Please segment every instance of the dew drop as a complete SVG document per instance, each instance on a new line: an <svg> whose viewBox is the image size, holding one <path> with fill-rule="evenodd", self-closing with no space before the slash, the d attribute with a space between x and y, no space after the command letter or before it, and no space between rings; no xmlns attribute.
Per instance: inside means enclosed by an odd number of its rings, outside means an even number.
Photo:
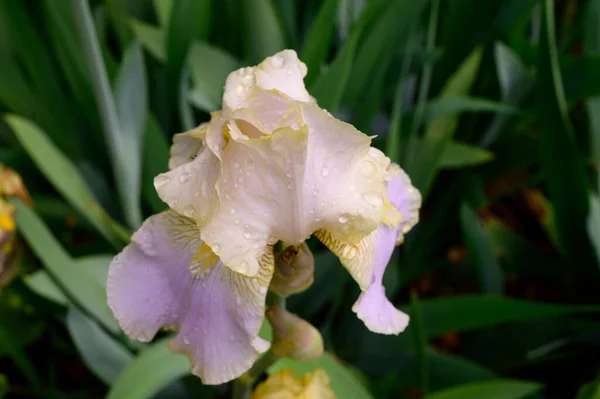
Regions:
<svg viewBox="0 0 600 399"><path fill-rule="evenodd" d="M382 321L383 323L384 319L383 315L379 315L379 316L378 318L381 323Z"/></svg>
<svg viewBox="0 0 600 399"><path fill-rule="evenodd" d="M183 341L185 345L189 345L190 343L188 336L187 335L183 337Z"/></svg>
<svg viewBox="0 0 600 399"><path fill-rule="evenodd" d="M163 186L171 181L171 179L167 176L163 174L158 176L154 179L154 184L157 189Z"/></svg>
<svg viewBox="0 0 600 399"><path fill-rule="evenodd" d="M174 208L177 204L179 202L179 198L177 197L171 197L171 198L167 200L167 205L168 203L169 207Z"/></svg>
<svg viewBox="0 0 600 399"><path fill-rule="evenodd" d="M273 68L275 69L279 69L283 67L284 62L283 58L279 55L274 55L276 56L271 57L270 63Z"/></svg>
<svg viewBox="0 0 600 399"><path fill-rule="evenodd" d="M265 293L267 292L267 288L264 286L260 286L259 288L259 292L264 294Z"/></svg>
<svg viewBox="0 0 600 399"><path fill-rule="evenodd" d="M365 212L365 208L362 207L358 209L358 213L361 214Z"/></svg>
<svg viewBox="0 0 600 399"><path fill-rule="evenodd" d="M292 190L293 188L293 184L289 183L287 186L288 190Z"/></svg>
<svg viewBox="0 0 600 399"><path fill-rule="evenodd" d="M240 84L235 87L235 91L237 95L242 95L244 92L245 91L245 87L242 85Z"/></svg>
<svg viewBox="0 0 600 399"><path fill-rule="evenodd" d="M362 196L365 201L374 207L378 207L383 205L383 202L380 195L377 194L372 192L368 192L362 195Z"/></svg>
<svg viewBox="0 0 600 399"><path fill-rule="evenodd" d="M256 163L252 160L251 159L248 163L248 167L251 169L255 169L256 167Z"/></svg>
<svg viewBox="0 0 600 399"><path fill-rule="evenodd" d="M252 238L252 234L249 232L245 232L244 235L245 238L248 239Z"/></svg>
<svg viewBox="0 0 600 399"><path fill-rule="evenodd" d="M329 175L329 170L325 167L324 166L321 172L321 174L324 178L325 177Z"/></svg>
<svg viewBox="0 0 600 399"><path fill-rule="evenodd" d="M339 222L343 224L347 222L348 220L349 219L345 216L340 216L338 219Z"/></svg>
<svg viewBox="0 0 600 399"><path fill-rule="evenodd" d="M243 273L247 272L248 268L248 265L246 261L242 261L244 262L241 262L240 267L240 272Z"/></svg>
<svg viewBox="0 0 600 399"><path fill-rule="evenodd" d="M219 252L220 250L220 246L219 244L216 244L212 245L212 248L215 253Z"/></svg>
<svg viewBox="0 0 600 399"><path fill-rule="evenodd" d="M235 208L231 208L230 211L231 214L235 214L237 212Z"/></svg>
<svg viewBox="0 0 600 399"><path fill-rule="evenodd" d="M180 175L179 180L181 184L187 183L191 178L192 176L192 174L187 172L185 172Z"/></svg>
<svg viewBox="0 0 600 399"><path fill-rule="evenodd" d="M185 207L183 211L184 215L185 216L189 218L194 218L196 215L194 208L190 205L189 205Z"/></svg>
<svg viewBox="0 0 600 399"><path fill-rule="evenodd" d="M239 306L242 302L242 300L241 296L237 295L239 296L236 296L236 302Z"/></svg>
<svg viewBox="0 0 600 399"><path fill-rule="evenodd" d="M375 172L376 168L372 161L368 161L370 160L366 160L361 163L361 164L359 168L359 171L363 176L368 177L372 176Z"/></svg>

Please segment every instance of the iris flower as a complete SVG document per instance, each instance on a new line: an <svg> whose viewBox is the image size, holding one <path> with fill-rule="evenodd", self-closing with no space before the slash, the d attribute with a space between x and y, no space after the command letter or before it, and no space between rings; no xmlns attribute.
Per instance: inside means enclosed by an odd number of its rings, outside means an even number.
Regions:
<svg viewBox="0 0 600 399"><path fill-rule="evenodd" d="M297 377L293 370L289 369L282 369L270 375L265 381L260 383L252 393L249 399L336 399L336 396L330 386L329 378L323 369L315 369L314 371L308 372L301 378Z"/></svg>
<svg viewBox="0 0 600 399"><path fill-rule="evenodd" d="M243 68L230 74L225 84L222 110L211 114L211 121L174 137L168 171L156 177L154 183L159 196L171 209L149 218L134 235L131 243L111 263L107 286L108 302L125 333L135 340L150 341L161 328L178 331L170 346L172 351L186 355L190 360L193 373L201 377L205 384L218 384L236 378L248 369L270 344L257 336L264 317L265 299L274 269L273 245L280 240L290 245L299 245L313 234L335 253L363 291L353 308L369 329L383 334L398 334L407 326L408 317L396 309L385 297L382 276L395 246L417 222L421 198L406 174L380 151L371 146L371 138L320 108L304 87L303 80L307 70L294 51L286 50L268 58L256 67Z"/></svg>

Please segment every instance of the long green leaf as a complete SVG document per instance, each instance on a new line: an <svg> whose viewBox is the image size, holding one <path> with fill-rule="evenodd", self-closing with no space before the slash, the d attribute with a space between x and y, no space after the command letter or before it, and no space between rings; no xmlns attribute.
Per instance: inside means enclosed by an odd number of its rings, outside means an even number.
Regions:
<svg viewBox="0 0 600 399"><path fill-rule="evenodd" d="M107 396L107 399L145 399L150 398L157 394L160 390L179 378L189 374L189 362L186 357L171 353L168 349L168 339L163 339L150 345L128 364L113 384Z"/></svg>
<svg viewBox="0 0 600 399"><path fill-rule="evenodd" d="M313 361L303 362L287 359L281 359L267 370L271 374L281 369L290 368L299 376L301 376L308 372L318 368L323 369L329 377L331 386L337 397L347 399L372 399L372 396L359 381L340 361L336 359L330 353L325 353L319 358Z"/></svg>
<svg viewBox="0 0 600 399"><path fill-rule="evenodd" d="M588 298L597 298L596 279L600 277L599 270L594 261L589 241L585 229L589 205L588 187L582 157L579 152L568 113L558 60L554 21L554 4L552 0L544 0L541 41L538 63L537 102L539 114L538 119L540 130L539 141L540 157L548 188L549 198L554 210L561 253L569 257L569 263L579 265L572 269L571 279L567 282L573 294L587 293Z"/></svg>
<svg viewBox="0 0 600 399"><path fill-rule="evenodd" d="M446 389L426 396L425 399L518 399L525 398L541 390L542 385L538 383L512 380L497 380L499 381L480 382L472 383Z"/></svg>
<svg viewBox="0 0 600 399"><path fill-rule="evenodd" d="M435 177L440 167L439 162L445 148L452 139L455 130L458 124L458 115L452 115L440 118L430 123L420 144L416 155L411 159L414 161L406 163L406 168L408 173L411 177L415 186L422 192L424 197L426 197L433 183ZM481 60L482 54L481 49L478 48L471 53L455 73L451 77L442 90L440 97L445 97L452 98L458 96L465 96L470 90L476 78Z"/></svg>
<svg viewBox="0 0 600 399"><path fill-rule="evenodd" d="M72 300L92 315L108 329L113 332L119 331L117 324L107 304L105 290L88 271L78 265L66 252L35 212L19 201L13 201L17 210L17 224L19 231L32 249L42 262L48 271Z"/></svg>
<svg viewBox="0 0 600 399"><path fill-rule="evenodd" d="M425 105L425 114L424 118L428 123L442 117L465 112L486 112L509 115L516 115L520 114L520 110L515 107L494 101L480 98L464 96L454 96L450 97L442 97L432 100Z"/></svg>
<svg viewBox="0 0 600 399"><path fill-rule="evenodd" d="M118 177L120 184L127 186L128 195L124 204L130 227L138 228L142 220L140 203L141 181L141 162L142 140L146 122L148 105L148 97L146 79L146 72L143 55L140 45L134 41L125 52L124 58L116 79L114 94L121 135L119 157L124 164L122 168L123 174Z"/></svg>
<svg viewBox="0 0 600 399"><path fill-rule="evenodd" d="M101 234L114 245L119 247L119 241L112 227L114 223L96 201L86 183L76 168L54 145L36 125L27 120L15 115L9 115L4 118L14 132L21 144L41 171L55 188L64 196L71 205L91 222Z"/></svg>
<svg viewBox="0 0 600 399"><path fill-rule="evenodd" d="M115 381L120 373L126 365L133 357L129 351L109 335L92 320L75 308L70 308L66 320L67 327L72 338L84 361L93 373L105 383L109 386Z"/></svg>
<svg viewBox="0 0 600 399"><path fill-rule="evenodd" d="M501 268L491 243L487 236L480 220L467 204L462 204L460 213L461 223L463 232L471 260L477 267L482 292L486 294L498 295L502 295L503 289L503 276Z"/></svg>
<svg viewBox="0 0 600 399"><path fill-rule="evenodd" d="M166 170L168 166L169 154L169 145L154 116L152 115L148 118L144 142L142 181L142 193L145 200L150 206L155 214L164 210L166 206L159 198L154 187L153 181L154 177Z"/></svg>
<svg viewBox="0 0 600 399"><path fill-rule="evenodd" d="M285 48L285 42L280 22L274 8L271 0L242 0L242 11L244 19L244 29L248 55L252 64L256 64L260 62L265 58L272 55Z"/></svg>
<svg viewBox="0 0 600 399"><path fill-rule="evenodd" d="M166 39L164 31L159 28L138 20L132 19L130 22L131 27L137 40L141 43L148 52L158 60L162 62L166 62Z"/></svg>
<svg viewBox="0 0 600 399"><path fill-rule="evenodd" d="M306 39L302 52L301 58L308 68L308 72L304 82L309 86L319 74L320 68L326 57L333 36L335 24L336 12L338 6L339 0L325 0L322 4L314 21Z"/></svg>
<svg viewBox="0 0 600 399"><path fill-rule="evenodd" d="M481 148L468 144L455 141L451 141L444 149L439 162L439 167L443 169L460 168L470 166L474 166L488 162L494 158L494 154Z"/></svg>

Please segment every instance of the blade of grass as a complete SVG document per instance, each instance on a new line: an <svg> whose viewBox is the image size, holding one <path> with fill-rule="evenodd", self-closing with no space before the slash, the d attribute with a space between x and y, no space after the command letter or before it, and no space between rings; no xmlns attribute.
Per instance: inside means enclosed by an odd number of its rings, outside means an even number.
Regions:
<svg viewBox="0 0 600 399"><path fill-rule="evenodd" d="M336 11L338 6L339 0L325 0L321 6L305 41L301 56L302 61L307 65L308 69L307 75L305 78L305 83L308 87L319 74L320 68L326 57L332 40L335 26Z"/></svg>
<svg viewBox="0 0 600 399"><path fill-rule="evenodd" d="M89 69L93 88L102 123L106 141L109 148L114 177L121 204L124 208L125 216L130 227L135 228L141 224L141 213L136 210L139 205L135 200L131 200L128 184L132 183L123 176L130 176L130 170L128 170L130 155L127 151L130 149L126 142L132 138L126 138L126 133L120 125L116 104L109 84L109 80L87 0L70 0L79 35L82 42L86 63ZM133 198L137 198L137 194L133 194Z"/></svg>
<svg viewBox="0 0 600 399"><path fill-rule="evenodd" d="M128 242L128 236L119 236L119 232L114 229L116 225L97 202L88 186L80 173L67 157L58 150L43 132L34 124L16 115L9 115L4 118L14 132L20 142L39 169L56 189L79 212L90 221L101 234L118 249L122 242Z"/></svg>

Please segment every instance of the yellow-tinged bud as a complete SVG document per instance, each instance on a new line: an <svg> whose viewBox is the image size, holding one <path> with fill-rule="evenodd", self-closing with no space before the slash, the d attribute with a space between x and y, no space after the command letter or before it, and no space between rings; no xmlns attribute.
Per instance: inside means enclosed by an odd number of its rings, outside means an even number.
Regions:
<svg viewBox="0 0 600 399"><path fill-rule="evenodd" d="M16 197L20 199L28 206L32 206L32 201L30 196L22 181L21 177L13 170L2 165L0 165L0 194L4 197Z"/></svg>
<svg viewBox="0 0 600 399"><path fill-rule="evenodd" d="M304 291L312 285L314 278L314 258L311 251L306 243L303 243L298 246L290 245L276 256L275 265L275 271L269 289L276 294L282 297L286 297L293 294L299 293Z"/></svg>
<svg viewBox="0 0 600 399"><path fill-rule="evenodd" d="M293 370L289 369L283 369L272 374L263 382L259 384L251 395L251 399L337 399L331 387L328 375L321 369L316 369L310 372L305 373L301 378L297 377Z"/></svg>
<svg viewBox="0 0 600 399"><path fill-rule="evenodd" d="M273 334L274 338L271 348L274 354L279 357L287 357L295 360L306 361L314 360L322 355L323 351L323 341L321 335L317 329L308 322L293 314L276 304L267 308L266 315L273 329Z"/></svg>

